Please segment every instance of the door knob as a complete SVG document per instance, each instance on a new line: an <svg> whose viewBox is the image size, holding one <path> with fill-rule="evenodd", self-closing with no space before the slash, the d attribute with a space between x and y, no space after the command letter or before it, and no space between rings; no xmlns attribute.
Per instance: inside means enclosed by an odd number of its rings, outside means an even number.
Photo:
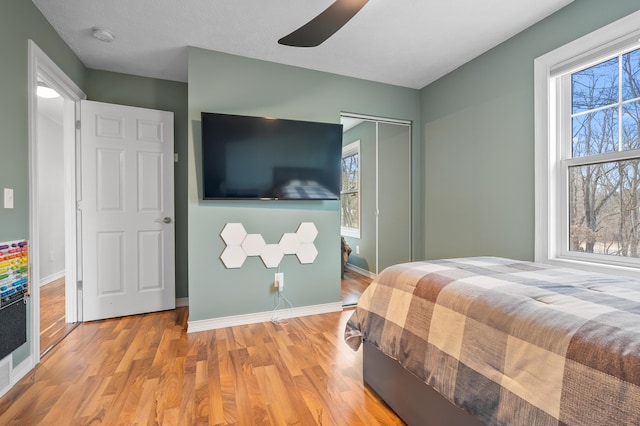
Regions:
<svg viewBox="0 0 640 426"><path fill-rule="evenodd" d="M161 222L167 224L171 223L172 221L173 220L169 217L165 217L162 219L156 219L155 222Z"/></svg>

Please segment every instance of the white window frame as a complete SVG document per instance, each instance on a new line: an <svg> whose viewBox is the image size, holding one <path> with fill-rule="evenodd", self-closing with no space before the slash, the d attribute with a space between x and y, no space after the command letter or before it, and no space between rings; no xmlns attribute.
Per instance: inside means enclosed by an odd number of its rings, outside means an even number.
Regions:
<svg viewBox="0 0 640 426"><path fill-rule="evenodd" d="M640 19L640 11L632 14L534 60L535 167L535 261L566 266L597 272L603 272L634 276L638 276L639 268L633 261L620 260L612 256L596 256L592 255L587 258L563 249L562 239L567 237L565 218L567 214L566 195L567 187L561 165L563 155L561 151L560 136L564 130L557 121L558 104L562 102L559 98L559 82L560 76L595 64L624 50L631 50L640 47L640 31L637 24Z"/></svg>
<svg viewBox="0 0 640 426"><path fill-rule="evenodd" d="M342 147L342 159L352 155L358 155L358 175L357 179L358 183L357 195L358 203L358 221L359 227L357 228L341 226L341 235L344 236L354 238L361 238L361 212L362 208L361 199L361 176L362 172L361 168L362 164L362 160L360 146L360 139ZM343 194L342 187L341 189L341 195Z"/></svg>

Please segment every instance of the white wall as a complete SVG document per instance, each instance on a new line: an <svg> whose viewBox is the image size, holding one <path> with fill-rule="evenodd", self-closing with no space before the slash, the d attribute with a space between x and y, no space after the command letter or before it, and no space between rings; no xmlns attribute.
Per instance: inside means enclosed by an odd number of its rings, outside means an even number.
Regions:
<svg viewBox="0 0 640 426"><path fill-rule="evenodd" d="M51 280L63 275L65 267L64 182L63 129L62 125L63 109L63 98L45 99L38 98L38 186L39 190L38 207L38 212L40 228L39 233L39 247L41 284L46 284Z"/></svg>

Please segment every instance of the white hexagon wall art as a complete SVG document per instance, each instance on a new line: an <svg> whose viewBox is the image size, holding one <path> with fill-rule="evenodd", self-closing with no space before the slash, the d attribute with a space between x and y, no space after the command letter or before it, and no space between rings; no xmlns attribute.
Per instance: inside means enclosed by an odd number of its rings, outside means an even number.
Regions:
<svg viewBox="0 0 640 426"><path fill-rule="evenodd" d="M279 244L282 250L285 255L291 255L296 254L300 246L300 241L296 233L285 233L281 238Z"/></svg>
<svg viewBox="0 0 640 426"><path fill-rule="evenodd" d="M240 268L243 264L247 256L241 245L247 234L242 224L238 223L227 223L224 227L220 234L226 246L220 257L226 268Z"/></svg>
<svg viewBox="0 0 640 426"><path fill-rule="evenodd" d="M237 245L232 245L226 247L223 251L220 257L226 268L230 269L235 268L240 268L243 264L247 256L241 246Z"/></svg>
<svg viewBox="0 0 640 426"><path fill-rule="evenodd" d="M302 243L296 253L296 255L301 264L308 264L313 263L318 253L317 249L313 243Z"/></svg>
<svg viewBox="0 0 640 426"><path fill-rule="evenodd" d="M317 229L314 224L315 223L309 222L301 223L296 233L301 243L313 243L318 233Z"/></svg>
<svg viewBox="0 0 640 426"><path fill-rule="evenodd" d="M247 234L246 230L241 223L227 223L220 234L227 246L234 245L240 246Z"/></svg>
<svg viewBox="0 0 640 426"><path fill-rule="evenodd" d="M277 268L284 255L283 251L278 244L267 244L260 253L260 257L267 268Z"/></svg>
<svg viewBox="0 0 640 426"><path fill-rule="evenodd" d="M242 249L243 249L247 256L259 256L266 245L266 244L261 234L247 234L241 245Z"/></svg>
<svg viewBox="0 0 640 426"><path fill-rule="evenodd" d="M319 232L313 222L302 222L296 232L283 234L278 244L266 244L261 234L248 234L241 223L229 223L224 226L220 234L226 246L220 257L226 268L240 268L248 256L259 256L267 268L277 268L285 255L296 255L301 264L313 263L318 255L314 242Z"/></svg>

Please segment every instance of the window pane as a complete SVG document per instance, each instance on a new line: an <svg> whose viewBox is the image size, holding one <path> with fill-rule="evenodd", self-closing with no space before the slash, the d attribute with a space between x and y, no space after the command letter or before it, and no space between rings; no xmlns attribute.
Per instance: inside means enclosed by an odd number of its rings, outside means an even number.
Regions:
<svg viewBox="0 0 640 426"><path fill-rule="evenodd" d="M617 102L618 98L618 58L614 58L576 73L572 74L572 113L574 114L606 106Z"/></svg>
<svg viewBox="0 0 640 426"><path fill-rule="evenodd" d="M640 49L622 55L622 60L623 100L635 99L640 97Z"/></svg>
<svg viewBox="0 0 640 426"><path fill-rule="evenodd" d="M572 119L572 157L580 157L618 151L618 107L613 107L590 113L584 114L577 116Z"/></svg>
<svg viewBox="0 0 640 426"><path fill-rule="evenodd" d="M636 258L640 257L640 159L581 166L569 168L569 250L583 252Z"/></svg>
<svg viewBox="0 0 640 426"><path fill-rule="evenodd" d="M341 194L341 226L346 227L359 229L359 200L358 193L351 193L347 194Z"/></svg>
<svg viewBox="0 0 640 426"><path fill-rule="evenodd" d="M343 157L342 162L342 191L348 191L357 190L358 188L359 158L358 154L354 154L349 156Z"/></svg>
<svg viewBox="0 0 640 426"><path fill-rule="evenodd" d="M640 149L640 102L631 102L623 105L622 127L622 150Z"/></svg>

